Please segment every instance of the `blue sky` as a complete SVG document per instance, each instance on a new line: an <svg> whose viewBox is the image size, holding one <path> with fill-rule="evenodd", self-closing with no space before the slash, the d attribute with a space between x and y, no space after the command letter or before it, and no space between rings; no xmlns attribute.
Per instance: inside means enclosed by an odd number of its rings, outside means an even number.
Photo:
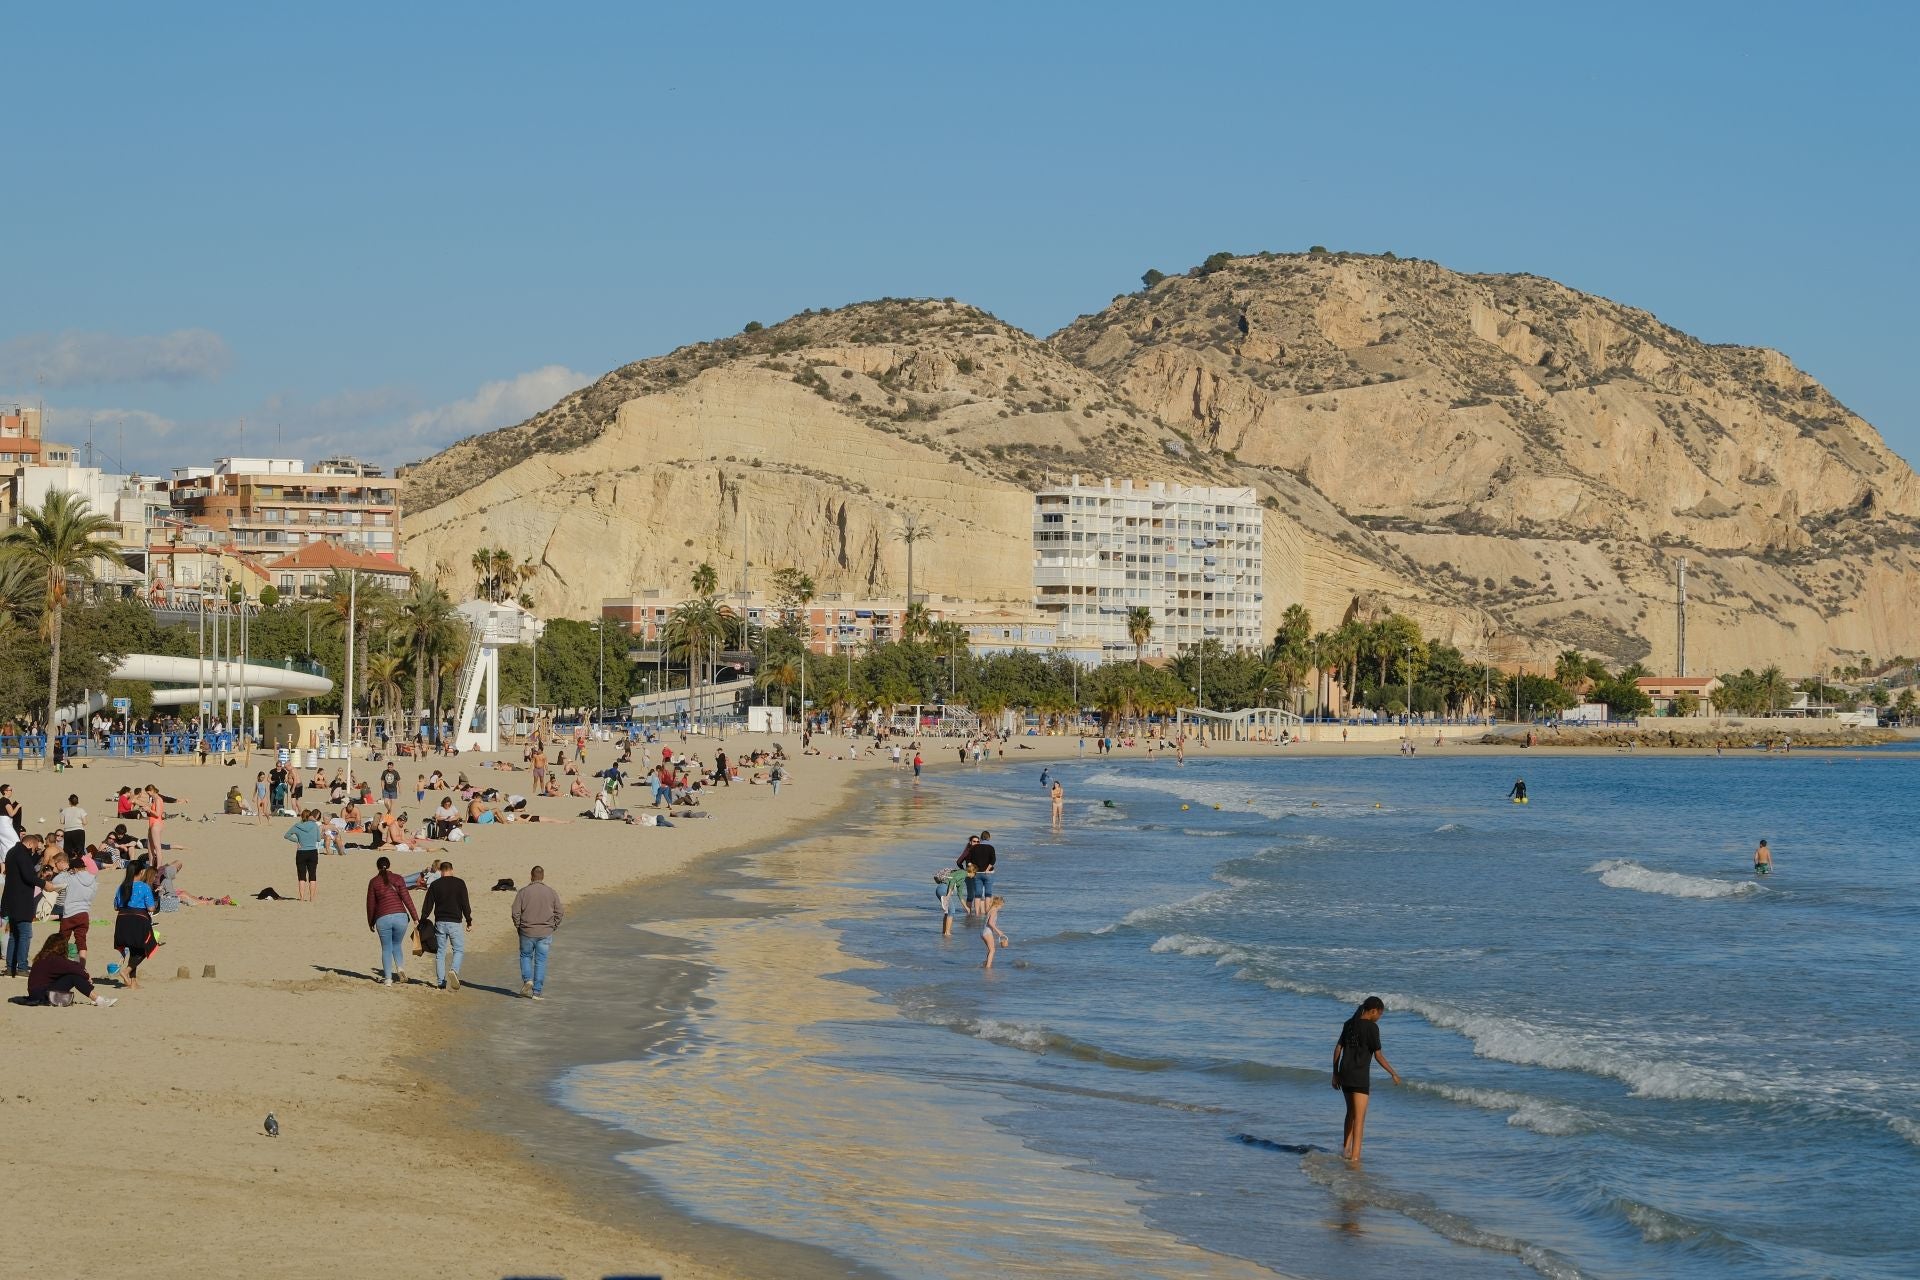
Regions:
<svg viewBox="0 0 1920 1280"><path fill-rule="evenodd" d="M335 5L7 5L0 12L6 91L0 99L0 401L46 399L57 438L94 441L147 471L235 452L352 450L393 463L521 417L618 364L811 308L885 295L956 295L1042 334L1130 289L1147 266L1180 271L1215 250L1388 249L1471 271L1532 271L1645 308L1707 340L1780 347L1913 458L1920 458L1920 391L1905 367L1916 337L1914 9L1889 5L904 5Z"/></svg>

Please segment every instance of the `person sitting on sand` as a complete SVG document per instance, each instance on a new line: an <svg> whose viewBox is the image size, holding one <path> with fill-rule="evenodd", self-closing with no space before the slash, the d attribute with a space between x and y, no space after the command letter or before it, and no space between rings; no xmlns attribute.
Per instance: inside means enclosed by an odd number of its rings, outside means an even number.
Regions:
<svg viewBox="0 0 1920 1280"><path fill-rule="evenodd" d="M446 781L443 774L439 769L435 769L428 775L424 786L424 790L437 791L446 789Z"/></svg>
<svg viewBox="0 0 1920 1280"><path fill-rule="evenodd" d="M67 940L63 934L50 934L30 964L27 976L27 1003L35 1005L66 1005L74 1003L90 1003L98 1007L109 1007L116 1003L116 998L97 996L83 960L78 958L68 959Z"/></svg>
<svg viewBox="0 0 1920 1280"><path fill-rule="evenodd" d="M582 781L576 776L568 791L568 795L573 798L589 798L589 792Z"/></svg>
<svg viewBox="0 0 1920 1280"><path fill-rule="evenodd" d="M244 816L246 812L245 803L240 787L236 784L230 788L224 801L223 810L224 815L237 815Z"/></svg>

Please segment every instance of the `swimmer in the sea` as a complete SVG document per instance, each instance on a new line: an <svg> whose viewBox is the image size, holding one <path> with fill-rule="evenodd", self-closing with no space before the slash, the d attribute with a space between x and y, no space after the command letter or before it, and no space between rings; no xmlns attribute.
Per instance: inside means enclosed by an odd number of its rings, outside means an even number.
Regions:
<svg viewBox="0 0 1920 1280"><path fill-rule="evenodd" d="M1516 780L1509 794L1509 798L1516 801L1523 802L1527 800L1527 786L1524 780Z"/></svg>
<svg viewBox="0 0 1920 1280"><path fill-rule="evenodd" d="M1761 840L1754 854L1754 873L1759 876L1765 876L1770 874L1772 863L1772 857L1767 840Z"/></svg>

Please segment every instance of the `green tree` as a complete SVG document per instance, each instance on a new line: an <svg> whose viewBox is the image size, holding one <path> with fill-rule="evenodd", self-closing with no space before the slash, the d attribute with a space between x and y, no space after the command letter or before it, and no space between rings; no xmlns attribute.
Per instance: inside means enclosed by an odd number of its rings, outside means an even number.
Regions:
<svg viewBox="0 0 1920 1280"><path fill-rule="evenodd" d="M736 632L737 618L731 609L721 604L710 591L683 602L671 611L662 635L670 653L683 658L687 665L692 706L699 706L705 668L712 650L728 641ZM711 565L702 565L707 581L713 580ZM696 587L703 580L700 571L695 571Z"/></svg>
<svg viewBox="0 0 1920 1280"><path fill-rule="evenodd" d="M25 508L18 513L19 525L0 539L0 555L23 562L43 584L41 635L48 642L50 681L47 691L46 750L50 757L59 720L62 629L70 582L93 582L98 561L118 559L119 547L107 536L117 528L111 518L93 513L83 497L57 489L48 494L39 508Z"/></svg>
<svg viewBox="0 0 1920 1280"><path fill-rule="evenodd" d="M1213 274L1221 270L1231 263L1233 255L1222 250L1209 255L1196 270L1196 274L1203 277Z"/></svg>
<svg viewBox="0 0 1920 1280"><path fill-rule="evenodd" d="M765 327L762 323L756 320L753 320L746 323L743 329L743 333L750 334L757 333L763 331Z"/></svg>
<svg viewBox="0 0 1920 1280"><path fill-rule="evenodd" d="M1165 272L1149 268L1141 277L1143 287L1149 290L1167 278Z"/></svg>
<svg viewBox="0 0 1920 1280"><path fill-rule="evenodd" d="M716 594L718 584L717 573L711 562L702 562L692 573L691 581L694 594L701 596L712 596Z"/></svg>
<svg viewBox="0 0 1920 1280"><path fill-rule="evenodd" d="M422 723L426 704L426 687L432 655L464 643L468 627L443 590L437 584L417 576L396 604L394 612L394 638L409 653L408 666L412 684L413 722L416 728Z"/></svg>

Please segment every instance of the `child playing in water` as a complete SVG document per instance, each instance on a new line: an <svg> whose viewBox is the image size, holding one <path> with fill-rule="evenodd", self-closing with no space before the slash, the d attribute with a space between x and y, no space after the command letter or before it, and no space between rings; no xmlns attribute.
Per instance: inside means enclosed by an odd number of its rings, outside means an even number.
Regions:
<svg viewBox="0 0 1920 1280"><path fill-rule="evenodd" d="M998 915L1004 904L1004 898L996 895L985 900L984 926L981 935L986 951L986 958L983 968L990 969L993 965L996 949L996 940L1000 948L1010 947L1010 939L999 928L997 923Z"/></svg>
<svg viewBox="0 0 1920 1280"><path fill-rule="evenodd" d="M1761 840L1754 856L1754 873L1759 876L1765 876L1771 873L1772 858L1767 840Z"/></svg>

